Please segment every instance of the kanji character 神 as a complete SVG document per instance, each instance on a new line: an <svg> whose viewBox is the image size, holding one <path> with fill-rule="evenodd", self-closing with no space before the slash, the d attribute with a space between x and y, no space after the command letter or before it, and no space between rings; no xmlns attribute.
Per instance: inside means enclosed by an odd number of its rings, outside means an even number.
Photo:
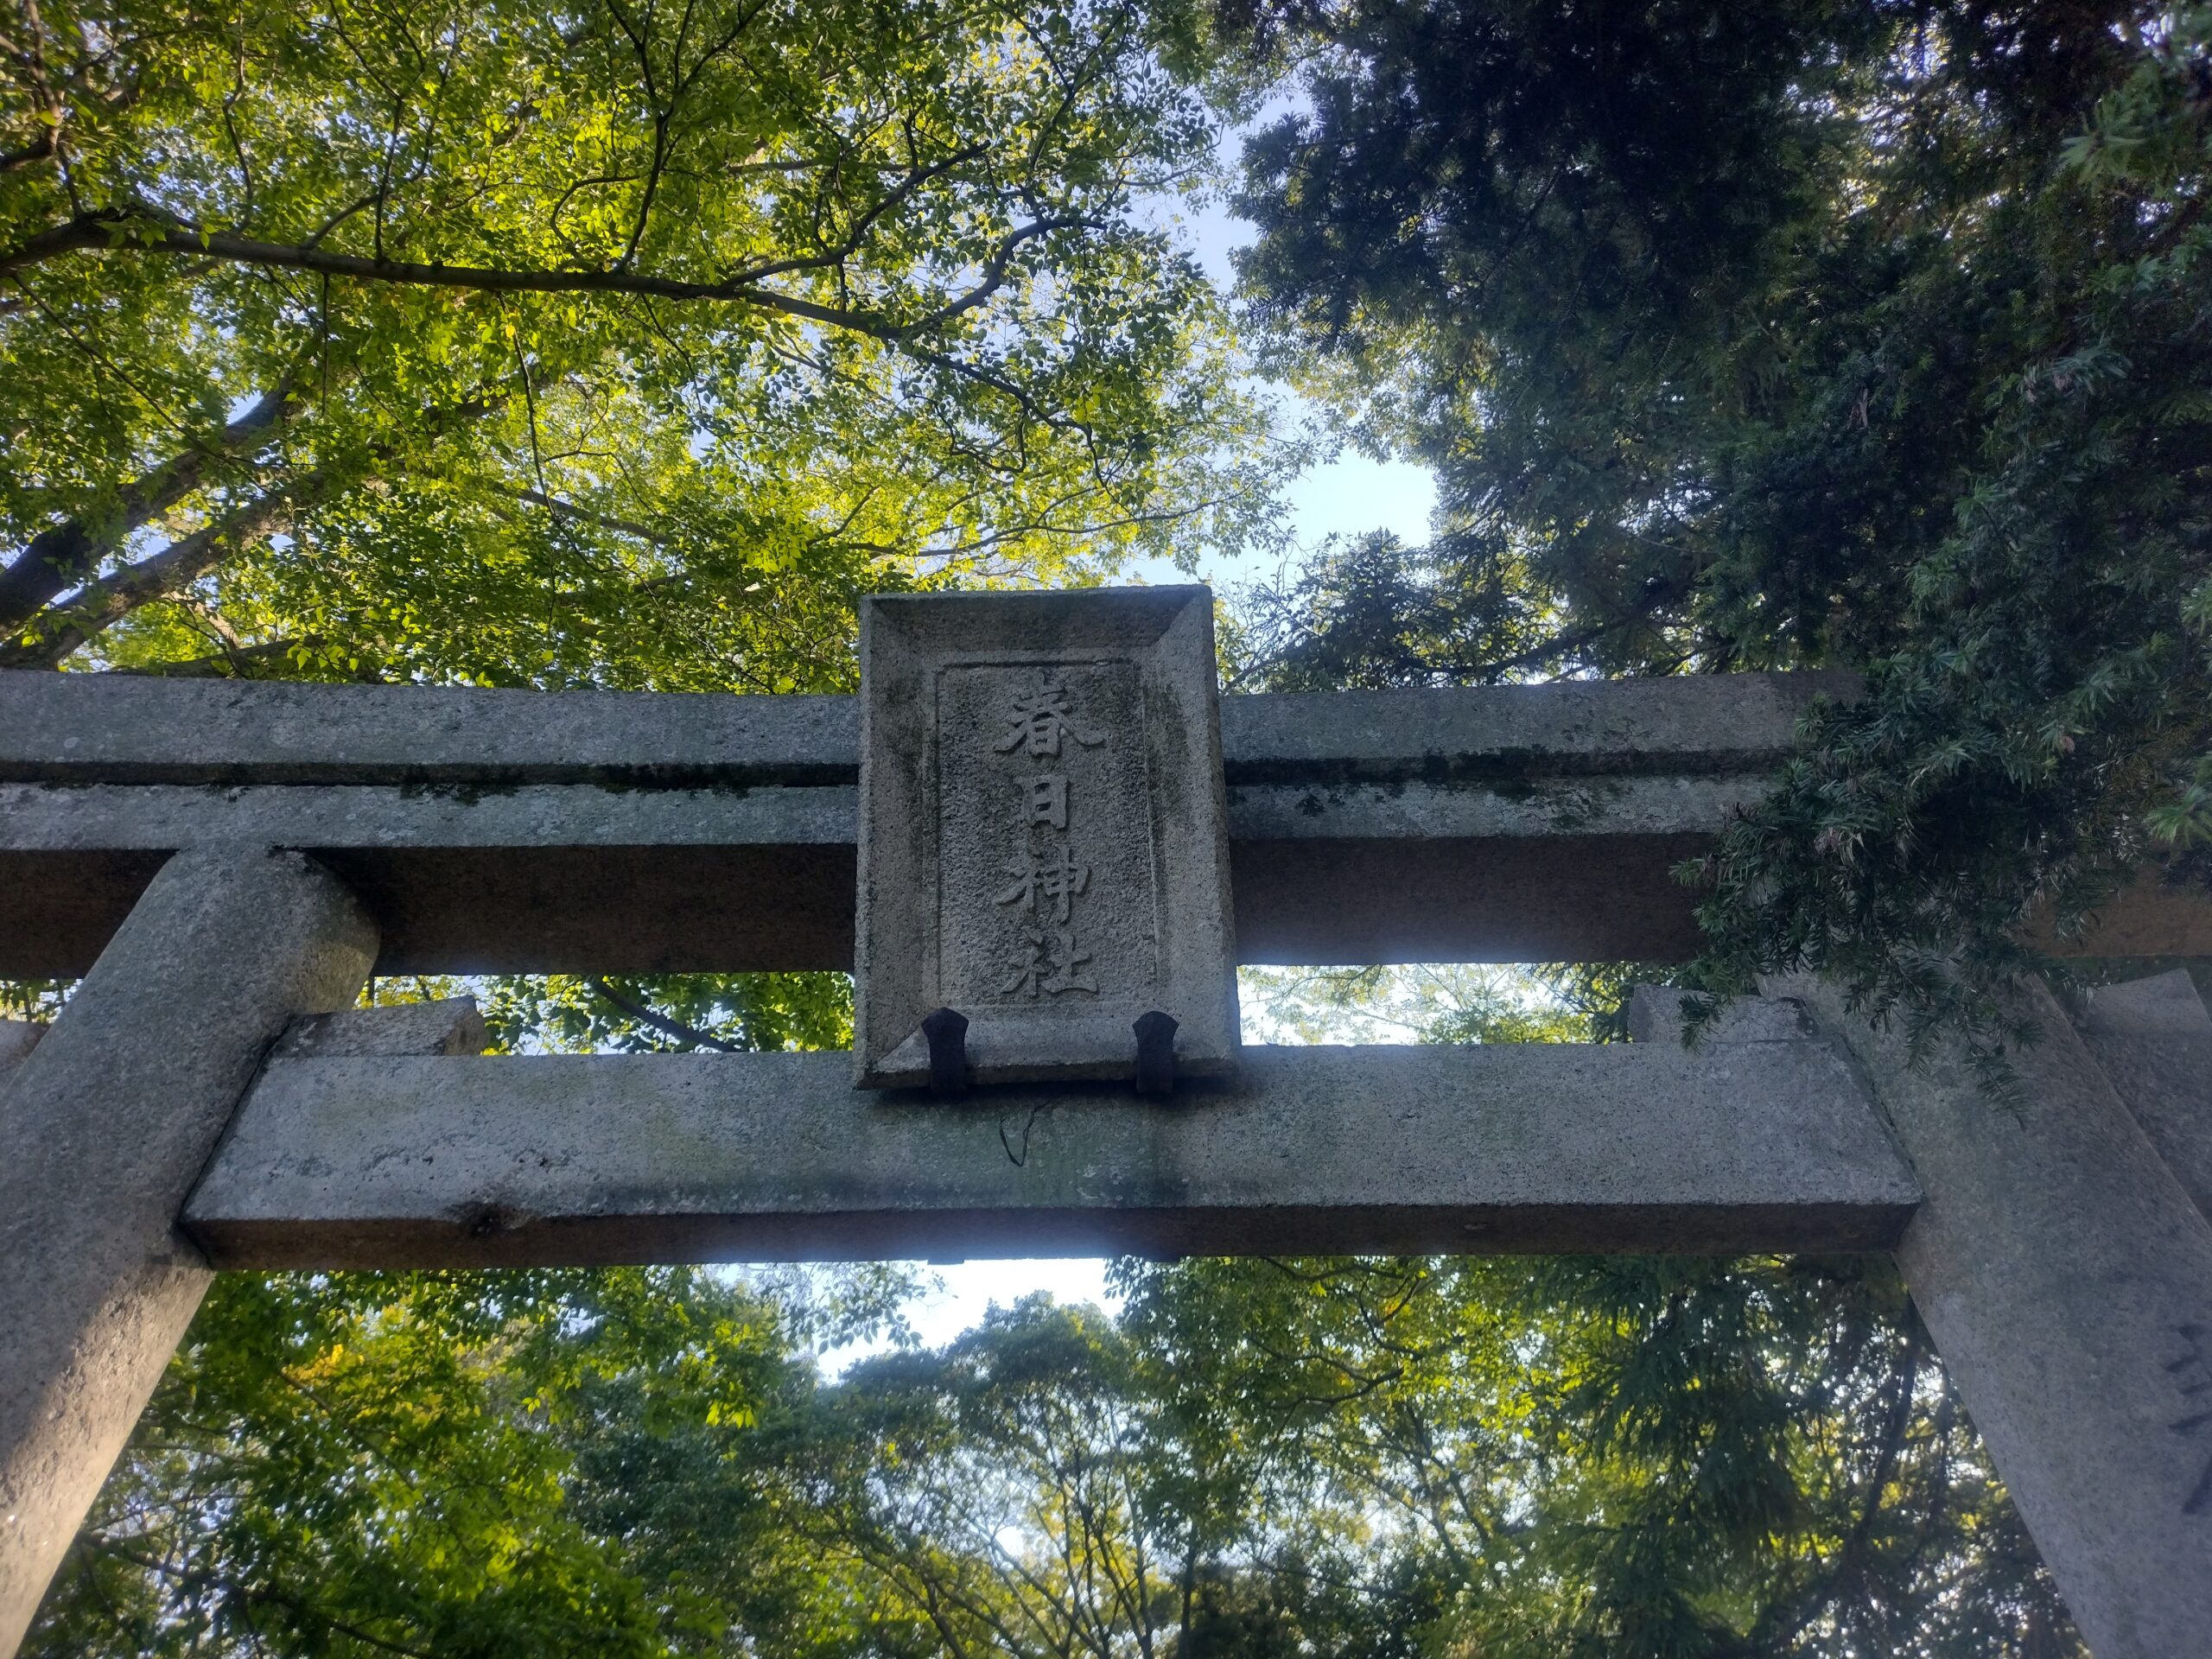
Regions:
<svg viewBox="0 0 2212 1659"><path fill-rule="evenodd" d="M1071 898L1086 891L1090 871L1088 866L1075 861L1070 849L1062 844L1052 859L1041 862L1027 854L1019 855L1007 867L1018 879L994 897L998 905L1018 905L1033 914L1036 913L1039 897L1054 906L1054 919L1063 924L1070 920Z"/></svg>

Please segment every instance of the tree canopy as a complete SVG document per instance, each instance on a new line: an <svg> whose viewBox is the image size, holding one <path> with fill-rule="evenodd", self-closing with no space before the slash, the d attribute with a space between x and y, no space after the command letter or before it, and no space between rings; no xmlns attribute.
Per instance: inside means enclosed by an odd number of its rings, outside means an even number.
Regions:
<svg viewBox="0 0 2212 1659"><path fill-rule="evenodd" d="M60 1577L27 1652L41 1655L717 1654L1217 1659L1443 1656L2078 1656L2079 1643L1887 1268L1859 1262L1328 1261L1128 1264L1121 1317L1027 1300L938 1351L892 1351L823 1381L805 1350L882 1318L886 1285L847 1284L798 1300L689 1270L221 1281Z"/></svg>
<svg viewBox="0 0 2212 1659"><path fill-rule="evenodd" d="M1133 553L1234 548L1268 523L1268 468L1230 308L1147 216L1198 170L1220 121L1262 106L1236 200L1259 234L1241 267L1241 327L1359 443L1434 467L1444 506L1427 545L1340 544L1233 619L1261 684L1298 689L1828 664L1862 671L1866 696L1816 709L1778 788L1701 862L1710 987L1809 965L1915 1021L2010 1042L1997 998L2037 916L2070 925L2154 856L2190 880L2212 855L2206 251L2212 11L2107 3L1236 0L1219 5L922 0L316 3L17 0L0 55L0 666L785 691L849 684L854 601L886 585L1093 579ZM1244 1659L1270 1656L2078 1656L2078 1644L1892 1274L1869 1262L1124 1262L1119 1314L1025 1303L939 1350L894 1344L829 1375L821 1352L897 1329L898 1274L742 1280L698 1270L225 1278L209 1300L47 1603L33 1650L59 1654L706 1654ZM849 987L831 976L515 980L482 987L507 1047L833 1047L849 1040ZM1290 1029L1480 1042L1603 1036L1619 974L1560 969L1544 995L1491 972L1281 976L1261 987Z"/></svg>
<svg viewBox="0 0 2212 1659"><path fill-rule="evenodd" d="M1372 537L1326 556L1267 607L1271 683L1301 687L1823 665L1861 670L1866 698L1818 711L1779 787L1691 875L1707 887L1705 982L1734 991L1773 969L1830 971L1874 1009L1968 1029L1992 1058L2012 1034L1993 994L2030 962L2024 925L2074 926L2154 858L2202 886L2211 738L2211 310L2204 282L2212 12L2196 5L1900 3L1361 4L1260 6L1247 20L1248 50L1289 75L1299 101L1248 143L1239 207L1260 228L1242 283L1279 361L1365 442L1434 466L1443 508L1426 548Z"/></svg>
<svg viewBox="0 0 2212 1659"><path fill-rule="evenodd" d="M26 0L9 27L0 146L1 667L95 662L164 670L775 690L847 679L852 601L870 588L955 577L1093 578L1127 554L1234 543L1262 510L1217 302L1196 270L1140 210L1187 184L1208 117L1168 70L1196 27L1173 7L880 0L388 3L174 5Z"/></svg>

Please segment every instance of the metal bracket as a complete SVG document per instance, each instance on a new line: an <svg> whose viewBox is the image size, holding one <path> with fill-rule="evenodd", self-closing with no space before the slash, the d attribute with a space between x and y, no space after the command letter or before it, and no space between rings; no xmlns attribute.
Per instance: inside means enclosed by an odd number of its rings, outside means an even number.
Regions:
<svg viewBox="0 0 2212 1659"><path fill-rule="evenodd" d="M1176 1068L1173 1043L1179 1023L1172 1015L1155 1009L1139 1016L1133 1027L1137 1041L1136 1089L1140 1095L1165 1096L1172 1094L1175 1084Z"/></svg>
<svg viewBox="0 0 2212 1659"><path fill-rule="evenodd" d="M929 1087L931 1093L944 1097L965 1095L969 1086L969 1068L965 1050L965 1037L969 1023L965 1016L949 1007L940 1007L924 1018L919 1025L929 1047Z"/></svg>

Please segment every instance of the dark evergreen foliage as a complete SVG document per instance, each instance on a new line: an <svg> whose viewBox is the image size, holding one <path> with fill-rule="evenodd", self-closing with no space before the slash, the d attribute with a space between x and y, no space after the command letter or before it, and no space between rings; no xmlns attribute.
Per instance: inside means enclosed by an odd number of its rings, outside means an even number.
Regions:
<svg viewBox="0 0 2212 1659"><path fill-rule="evenodd" d="M1373 538L1330 553L1262 605L1269 674L1285 686L1827 665L1863 670L1866 698L1816 712L1780 789L1691 874L1707 886L1706 983L1740 991L1763 970L1825 969L1876 1011L1967 1033L1993 1063L2012 1037L1999 994L2052 930L2070 930L2153 859L2197 886L2212 821L2206 629L2212 622L2212 309L2203 276L2211 12L2127 4L1495 5L1440 2L1271 9L1247 38L1294 66L1306 103L1250 143L1240 207L1262 229L1242 271L1250 310L1287 364L1365 442L1434 465L1444 505L1427 549Z"/></svg>

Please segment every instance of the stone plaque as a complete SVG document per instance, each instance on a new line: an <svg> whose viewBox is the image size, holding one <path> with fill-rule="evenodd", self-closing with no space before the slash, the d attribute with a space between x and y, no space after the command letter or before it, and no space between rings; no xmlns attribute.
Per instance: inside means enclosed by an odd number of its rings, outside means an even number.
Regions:
<svg viewBox="0 0 2212 1659"><path fill-rule="evenodd" d="M1136 1077L1138 1018L1156 1011L1173 1016L1174 1071L1185 1076L1220 1075L1235 1064L1237 1021L1211 591L1202 586L1036 594L869 597L861 608L862 711L856 975L858 1080L863 1087L914 1086L930 1081L930 1047L920 1022L941 1007L964 1016L968 1080L976 1083Z"/></svg>

